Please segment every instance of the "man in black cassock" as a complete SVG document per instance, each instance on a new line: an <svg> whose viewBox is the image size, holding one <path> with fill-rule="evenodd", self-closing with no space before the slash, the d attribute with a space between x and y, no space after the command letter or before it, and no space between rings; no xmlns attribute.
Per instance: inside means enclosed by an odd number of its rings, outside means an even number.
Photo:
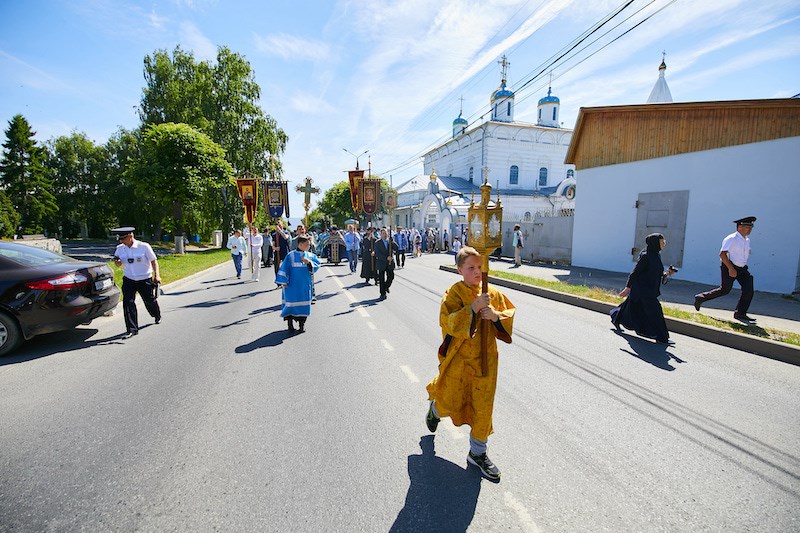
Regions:
<svg viewBox="0 0 800 533"><path fill-rule="evenodd" d="M362 265L360 277L365 278L365 284L369 285L371 279L375 279L378 284L377 273L375 266L375 243L374 228L370 227L367 230L367 235L361 240L361 253Z"/></svg>
<svg viewBox="0 0 800 533"><path fill-rule="evenodd" d="M380 299L385 299L394 278L394 254L397 249L397 245L393 240L389 238L388 232L384 227L380 232L380 239L375 242L375 262L380 290Z"/></svg>

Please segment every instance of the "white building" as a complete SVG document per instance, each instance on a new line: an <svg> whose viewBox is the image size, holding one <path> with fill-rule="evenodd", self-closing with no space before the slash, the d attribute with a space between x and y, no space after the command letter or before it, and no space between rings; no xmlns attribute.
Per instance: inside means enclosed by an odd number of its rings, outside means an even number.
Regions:
<svg viewBox="0 0 800 533"><path fill-rule="evenodd" d="M560 100L548 88L548 94L538 102L538 119L536 124L514 121L514 93L506 87L506 63L503 57L503 77L500 85L491 95L491 119L478 125L470 126L461 114L453 121L452 138L423 155L423 176L418 176L398 186L400 209L396 210L394 223L407 227L436 227L442 232L446 229L450 235L466 222L467 210L473 191L477 197L485 175L493 189L492 198L499 192L504 208L503 218L505 223L530 222L537 216L571 216L574 212L576 187L573 165L563 163L573 132L561 127L559 121Z"/></svg>
<svg viewBox="0 0 800 533"><path fill-rule="evenodd" d="M573 265L622 272L630 270L647 234L659 231L666 236L667 246L662 253L663 262L681 268L676 278L718 285L720 273L718 255L722 238L736 230L733 220L746 216L758 217L751 237L752 253L749 262L757 290L790 294L800 288L800 208L800 99L784 99L653 104L581 108L566 161L576 166L581 176L581 194L576 209L573 238L572 259Z"/></svg>

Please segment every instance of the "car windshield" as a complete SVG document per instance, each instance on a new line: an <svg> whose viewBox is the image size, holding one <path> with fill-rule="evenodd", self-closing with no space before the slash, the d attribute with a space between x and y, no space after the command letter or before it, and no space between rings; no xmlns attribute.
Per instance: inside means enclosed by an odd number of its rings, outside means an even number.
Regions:
<svg viewBox="0 0 800 533"><path fill-rule="evenodd" d="M0 245L0 257L4 258L24 267L36 267L50 264L63 262L70 259L65 256L51 252L47 250L25 245L14 245L4 246Z"/></svg>

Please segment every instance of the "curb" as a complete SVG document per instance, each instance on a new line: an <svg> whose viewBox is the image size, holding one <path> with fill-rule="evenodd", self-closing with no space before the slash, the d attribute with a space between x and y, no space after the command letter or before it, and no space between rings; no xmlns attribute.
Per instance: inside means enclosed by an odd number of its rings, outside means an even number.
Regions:
<svg viewBox="0 0 800 533"><path fill-rule="evenodd" d="M800 366L800 347L754 336L720 329L676 318L665 317L669 331L776 360ZM509 288L541 297L590 310L608 315L615 305L595 300L492 276L488 280L495 285ZM457 273L456 267L440 264L439 269L448 272Z"/></svg>

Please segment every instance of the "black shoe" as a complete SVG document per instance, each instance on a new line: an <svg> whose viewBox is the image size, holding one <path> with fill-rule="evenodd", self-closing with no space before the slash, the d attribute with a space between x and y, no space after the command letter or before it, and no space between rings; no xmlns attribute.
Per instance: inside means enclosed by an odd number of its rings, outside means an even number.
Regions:
<svg viewBox="0 0 800 533"><path fill-rule="evenodd" d="M475 455L470 451L467 458L467 462L479 468L483 476L492 481L499 481L501 474L499 470L488 457L486 453L479 455Z"/></svg>
<svg viewBox="0 0 800 533"><path fill-rule="evenodd" d="M387 287L386 289L386 293L390 293L390 287Z"/></svg>
<svg viewBox="0 0 800 533"><path fill-rule="evenodd" d="M138 331L132 332L128 331L130 332L127 332L121 336L121 339L128 339L138 334Z"/></svg>
<svg viewBox="0 0 800 533"><path fill-rule="evenodd" d="M300 319L299 321L298 319L299 328L299 332L302 333L304 332L305 320L306 319Z"/></svg>
<svg viewBox="0 0 800 533"><path fill-rule="evenodd" d="M752 318L747 315L743 313L734 313L734 319L742 321L751 322L756 322L756 319Z"/></svg>
<svg viewBox="0 0 800 533"><path fill-rule="evenodd" d="M433 411L432 403L426 416L426 424L428 429L433 433L435 433L441 418L436 417Z"/></svg>
<svg viewBox="0 0 800 533"><path fill-rule="evenodd" d="M675 341L668 339L666 340L658 340L656 341L657 343L662 345L673 346L675 345Z"/></svg>
<svg viewBox="0 0 800 533"><path fill-rule="evenodd" d="M161 319L160 315L159 317L155 318L155 324L160 324L161 320Z"/></svg>
<svg viewBox="0 0 800 533"><path fill-rule="evenodd" d="M295 331L293 319L289 318L287 321L288 325L288 331L293 332Z"/></svg>
<svg viewBox="0 0 800 533"><path fill-rule="evenodd" d="M379 300L385 300L387 297L385 293L382 293L379 298Z"/></svg>
<svg viewBox="0 0 800 533"><path fill-rule="evenodd" d="M622 330L622 328L618 322L614 322L612 321L613 326L614 326L616 331L619 332L623 331Z"/></svg>
<svg viewBox="0 0 800 533"><path fill-rule="evenodd" d="M703 302L699 297L695 297L694 304L696 311L700 311L701 306Z"/></svg>

